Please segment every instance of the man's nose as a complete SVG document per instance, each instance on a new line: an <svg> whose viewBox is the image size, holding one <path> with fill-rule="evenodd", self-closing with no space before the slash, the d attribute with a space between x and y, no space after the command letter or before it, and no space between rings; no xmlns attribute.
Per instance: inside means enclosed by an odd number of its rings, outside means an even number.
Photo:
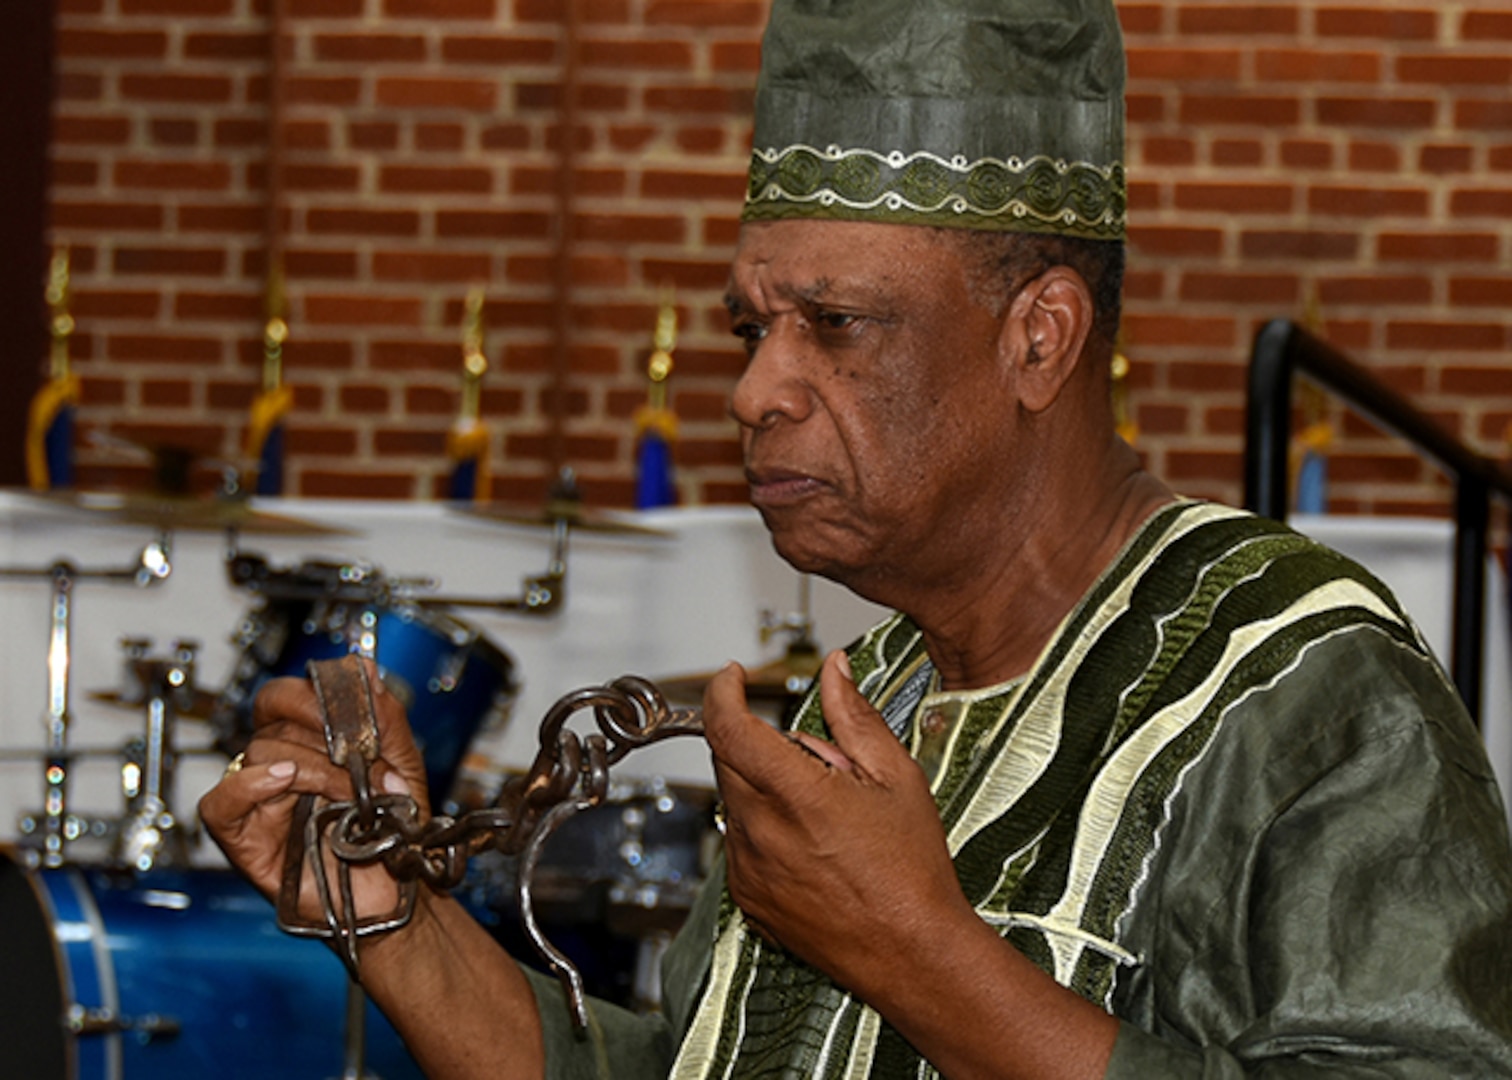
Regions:
<svg viewBox="0 0 1512 1080"><path fill-rule="evenodd" d="M780 324L773 324L758 344L732 394L731 415L744 427L752 429L768 428L779 419L798 422L807 417L812 410L813 391L806 377L805 354L791 331Z"/></svg>

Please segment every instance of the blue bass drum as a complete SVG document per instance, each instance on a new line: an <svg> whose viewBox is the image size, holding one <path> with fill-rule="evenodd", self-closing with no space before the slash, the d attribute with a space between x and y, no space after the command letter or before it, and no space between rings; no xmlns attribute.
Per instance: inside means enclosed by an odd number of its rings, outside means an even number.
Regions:
<svg viewBox="0 0 1512 1080"><path fill-rule="evenodd" d="M0 1075L33 1080L331 1080L344 1074L347 975L340 961L319 941L292 937L277 929L272 906L245 881L228 870L159 870L141 874L78 868L28 872L0 855L0 933L5 969L0 996ZM424 1080L419 1069L386 1019L369 1003L365 1039L367 1074L384 1080Z"/></svg>

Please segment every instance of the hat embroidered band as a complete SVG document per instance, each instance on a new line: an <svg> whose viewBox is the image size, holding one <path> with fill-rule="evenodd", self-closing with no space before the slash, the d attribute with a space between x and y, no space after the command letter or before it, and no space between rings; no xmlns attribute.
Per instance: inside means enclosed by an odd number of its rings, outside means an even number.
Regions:
<svg viewBox="0 0 1512 1080"><path fill-rule="evenodd" d="M757 149L753 152L743 219L749 221L797 217L858 220L980 229L1054 233L1097 239L1121 239L1126 224L1126 189L1123 165L1101 166L1086 162L1069 162L1047 156L967 159L963 154L945 158L925 151L881 153L870 149L794 145L779 149Z"/></svg>

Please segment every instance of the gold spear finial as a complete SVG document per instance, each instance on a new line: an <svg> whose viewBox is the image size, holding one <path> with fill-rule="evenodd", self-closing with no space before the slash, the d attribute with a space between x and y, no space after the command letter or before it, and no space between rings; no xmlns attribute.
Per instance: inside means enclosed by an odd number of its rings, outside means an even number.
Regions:
<svg viewBox="0 0 1512 1080"><path fill-rule="evenodd" d="M479 287L473 287L465 298L462 341L463 347L463 389L461 409L462 418L469 421L476 420L480 414L481 396L481 382L488 368L484 345L486 332L484 318L485 291Z"/></svg>
<svg viewBox="0 0 1512 1080"><path fill-rule="evenodd" d="M276 263L269 268L266 289L265 302L266 318L264 332L263 391L270 392L277 390L282 384L282 358L283 348L289 337L289 329L286 320L286 294L284 273L281 263Z"/></svg>
<svg viewBox="0 0 1512 1080"><path fill-rule="evenodd" d="M667 382L674 368L673 353L677 338L677 314L672 291L670 287L663 289L653 338L654 351L648 361L647 376L650 381L648 404L652 409L661 410L666 408Z"/></svg>
<svg viewBox="0 0 1512 1080"><path fill-rule="evenodd" d="M69 340L75 328L75 322L69 310L71 297L70 286L70 253L67 245L60 245L54 252L50 265L49 279L45 295L51 314L50 325L51 342L50 353L50 374L52 379L63 379L69 375Z"/></svg>

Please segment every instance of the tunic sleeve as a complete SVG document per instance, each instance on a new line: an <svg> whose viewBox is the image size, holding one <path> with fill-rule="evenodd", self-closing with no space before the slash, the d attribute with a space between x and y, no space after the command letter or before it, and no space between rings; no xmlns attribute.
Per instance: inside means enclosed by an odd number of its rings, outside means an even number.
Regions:
<svg viewBox="0 0 1512 1080"><path fill-rule="evenodd" d="M1512 864L1503 812L1489 764L1454 692L1432 661L1367 630L1319 642L1284 678L1247 696L1224 721L1224 733L1175 801L1128 935L1140 962L1115 993L1115 1011L1124 1021L1107 1076L1111 1080L1272 1080L1512 1077Z"/></svg>

